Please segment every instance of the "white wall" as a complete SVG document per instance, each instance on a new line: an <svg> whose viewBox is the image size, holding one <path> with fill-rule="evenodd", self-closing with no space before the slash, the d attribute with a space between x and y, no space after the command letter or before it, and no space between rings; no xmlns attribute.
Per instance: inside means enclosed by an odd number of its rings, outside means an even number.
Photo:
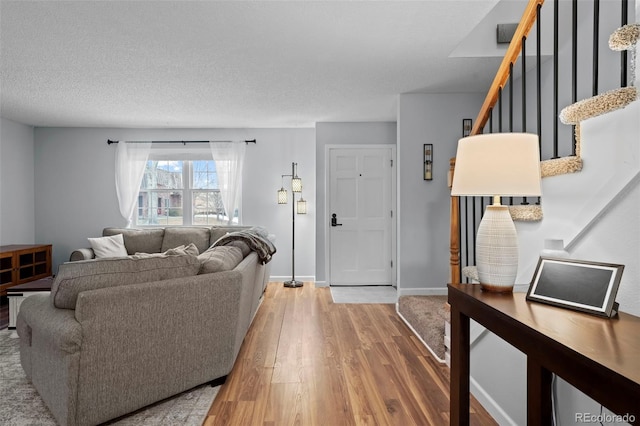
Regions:
<svg viewBox="0 0 640 426"><path fill-rule="evenodd" d="M35 195L36 199L35 232L37 240L52 243L54 248L54 267L67 260L72 250L88 246L87 237L100 235L105 226L125 226L125 221L119 214L115 192L114 169L115 145L107 145L106 140L236 140L257 139L257 144L247 146L242 199L244 224L263 225L276 236L278 251L274 257L271 272L273 276L290 276L291 222L291 209L276 203L276 191L281 187L281 175L290 173L292 161L299 162L298 172L303 179L309 214L297 217L296 276L313 278L315 267L315 154L313 129L115 129L93 128L35 128Z"/></svg>
<svg viewBox="0 0 640 426"><path fill-rule="evenodd" d="M34 196L34 128L1 117L0 130L0 245L17 244L31 244L44 241L35 239L34 216L35 207Z"/></svg>
<svg viewBox="0 0 640 426"><path fill-rule="evenodd" d="M599 261L624 264L625 266L617 298L620 305L620 310L640 317L640 266L638 262L640 258L640 221L636 219L640 210L640 179L636 179L622 198L595 223L587 235L576 244L571 252L571 257L579 259L598 259ZM572 413L581 412L599 414L600 405L572 387L564 381L558 380L558 405L560 409L560 424L572 424L576 421ZM637 354L626 354L630 356L637 356Z"/></svg>
<svg viewBox="0 0 640 426"><path fill-rule="evenodd" d="M458 141L462 136L462 119L475 117L484 99L484 94L401 94L399 98L398 129L398 233L399 289L401 295L441 293L446 292L446 285L449 279L449 238L450 192L447 186L447 179L450 158L455 156ZM426 142L433 144L433 181L423 181L423 146Z"/></svg>
<svg viewBox="0 0 640 426"><path fill-rule="evenodd" d="M319 285L325 285L326 276L325 271L326 266L325 251L325 236L326 228L329 219L325 217L326 172L325 157L327 145L361 144L396 144L397 128L395 122L366 122L356 123L318 122L316 126L316 188L317 196L316 201L317 205L315 230L316 238L316 278Z"/></svg>

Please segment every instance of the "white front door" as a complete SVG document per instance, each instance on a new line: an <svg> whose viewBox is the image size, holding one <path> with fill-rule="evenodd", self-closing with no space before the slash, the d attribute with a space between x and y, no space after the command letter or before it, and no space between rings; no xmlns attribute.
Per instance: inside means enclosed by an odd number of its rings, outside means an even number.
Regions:
<svg viewBox="0 0 640 426"><path fill-rule="evenodd" d="M392 285L392 226L393 216L392 193L392 148L387 147L379 148L329 148L329 201L328 205L329 235L329 273L330 285Z"/></svg>

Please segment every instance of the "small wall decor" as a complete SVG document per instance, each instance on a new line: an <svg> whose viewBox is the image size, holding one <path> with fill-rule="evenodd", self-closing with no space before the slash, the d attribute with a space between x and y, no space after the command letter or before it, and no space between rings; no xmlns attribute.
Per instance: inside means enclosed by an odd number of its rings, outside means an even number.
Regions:
<svg viewBox="0 0 640 426"><path fill-rule="evenodd" d="M624 265L545 257L540 257L526 297L528 301L538 302L580 311L604 317L611 317L617 314L618 304L615 300L624 267Z"/></svg>
<svg viewBox="0 0 640 426"><path fill-rule="evenodd" d="M465 137L469 136L471 134L472 126L472 119L467 118L462 120L462 136Z"/></svg>
<svg viewBox="0 0 640 426"><path fill-rule="evenodd" d="M432 168L433 166L433 144L424 144L423 147L424 162L423 177L424 180L432 180L433 172Z"/></svg>

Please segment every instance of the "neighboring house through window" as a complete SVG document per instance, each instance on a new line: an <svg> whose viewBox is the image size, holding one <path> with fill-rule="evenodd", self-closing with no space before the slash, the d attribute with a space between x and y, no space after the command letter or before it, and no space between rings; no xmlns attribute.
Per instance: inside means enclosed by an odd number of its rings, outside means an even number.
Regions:
<svg viewBox="0 0 640 426"><path fill-rule="evenodd" d="M206 225L227 224L228 220L221 197L215 163L213 160L149 160L146 164L138 198L137 216L135 222L137 226L196 225ZM235 210L233 222L237 222L237 210Z"/></svg>

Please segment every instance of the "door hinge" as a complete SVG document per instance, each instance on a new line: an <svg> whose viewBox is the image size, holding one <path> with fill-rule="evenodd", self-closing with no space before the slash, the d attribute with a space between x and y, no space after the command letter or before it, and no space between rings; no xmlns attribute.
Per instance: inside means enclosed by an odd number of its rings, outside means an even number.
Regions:
<svg viewBox="0 0 640 426"><path fill-rule="evenodd" d="M391 210L390 213L390 217L393 218L393 210Z"/></svg>
<svg viewBox="0 0 640 426"><path fill-rule="evenodd" d="M393 167L393 159L391 159L390 162L390 166Z"/></svg>
<svg viewBox="0 0 640 426"><path fill-rule="evenodd" d="M391 267L392 269L393 267L393 260L390 261Z"/></svg>

